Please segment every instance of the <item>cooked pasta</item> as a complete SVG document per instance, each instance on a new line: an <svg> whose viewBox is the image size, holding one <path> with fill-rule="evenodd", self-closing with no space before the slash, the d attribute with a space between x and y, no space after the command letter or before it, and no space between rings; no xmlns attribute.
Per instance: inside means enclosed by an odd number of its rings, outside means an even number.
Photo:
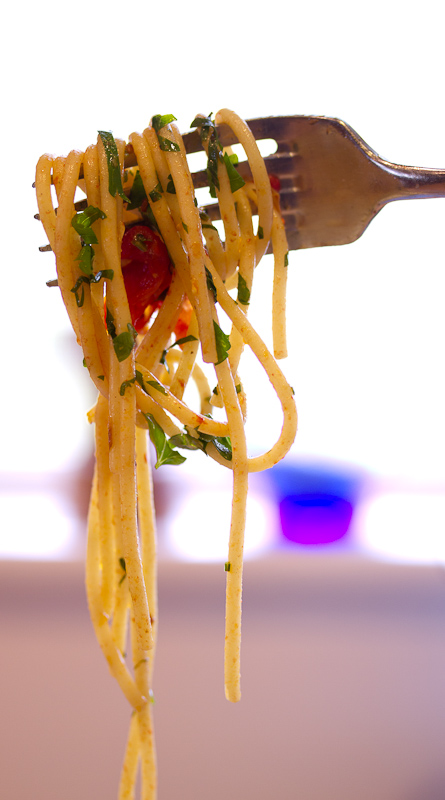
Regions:
<svg viewBox="0 0 445 800"><path fill-rule="evenodd" d="M181 465L186 450L199 450L233 472L233 499L226 572L225 696L234 703L240 699L240 661L242 570L248 474L271 467L286 455L295 437L297 421L293 392L275 360L286 355L285 326L285 293L288 251L277 191L272 189L264 162L247 124L226 108L214 117L197 116L191 126L199 129L206 154L210 193L217 200L224 231L222 236L197 202L182 138L172 115L155 116L143 134L132 133L127 144L104 131L85 152L72 151L65 159L42 155L36 169L36 188L40 217L56 259L57 283L99 399L87 417L95 426L96 458L88 521L86 584L89 609L96 636L113 675L133 709L118 798L134 798L136 777L140 768L142 800L155 800L156 770L152 712L152 678L157 631L156 554L155 516L147 432L156 449L156 469L164 464ZM245 432L246 400L240 377L240 361L247 345L264 369L282 406L283 424L276 442L262 456L248 456ZM248 320L254 272L271 241L275 260L272 325L274 356ZM248 156L252 180L246 184L237 171L233 152L220 146L216 124L229 124ZM187 385L195 384L201 407L193 410L187 400ZM232 330L224 332L220 323L220 309L228 320ZM134 153L137 165L125 169L125 156ZM209 371L214 370L216 389L210 390ZM79 211L79 192L85 196Z"/></svg>

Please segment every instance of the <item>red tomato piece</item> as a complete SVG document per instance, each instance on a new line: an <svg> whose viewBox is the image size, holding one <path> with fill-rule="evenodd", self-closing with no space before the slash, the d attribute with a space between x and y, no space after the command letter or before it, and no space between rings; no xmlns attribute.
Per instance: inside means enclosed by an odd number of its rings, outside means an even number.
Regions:
<svg viewBox="0 0 445 800"><path fill-rule="evenodd" d="M160 296L169 287L172 277L170 259L167 249L160 235L148 226L138 224L128 229L125 233L122 240L121 254L123 275L126 290L133 324L137 331L142 329L146 321L144 313L147 306L155 305Z"/></svg>
<svg viewBox="0 0 445 800"><path fill-rule="evenodd" d="M280 179L276 175L272 174L269 177L270 182L272 189L273 189L278 192L280 191L281 185Z"/></svg>

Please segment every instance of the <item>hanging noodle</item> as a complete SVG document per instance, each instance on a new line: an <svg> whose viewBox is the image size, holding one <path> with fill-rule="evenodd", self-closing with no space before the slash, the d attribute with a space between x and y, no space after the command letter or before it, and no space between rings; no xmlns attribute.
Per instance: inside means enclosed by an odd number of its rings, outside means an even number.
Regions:
<svg viewBox="0 0 445 800"><path fill-rule="evenodd" d="M111 671L133 709L119 790L119 800L134 798L138 767L141 775L141 798L149 800L156 798L156 768L152 713L152 679L157 620L155 521L147 430L156 447L157 463L182 463L181 449L200 449L233 472L233 499L226 574L225 693L230 702L240 700L240 660L243 545L249 472L264 470L281 460L295 439L297 420L293 392L274 359L286 356L285 325L285 297L288 251L277 191L272 190L264 162L247 124L232 112L224 109L213 119L199 116L194 121L207 154L210 188L218 203L224 230L223 240L202 209L197 206L183 142L173 116L155 117L142 135L133 133L127 146L103 131L85 153L73 151L65 159L42 155L36 169L36 188L40 217L56 259L58 285L87 368L100 396L88 419L95 423L96 463L89 511L86 568L86 590L93 627ZM245 398L238 372L244 346L249 347L263 367L282 406L283 424L276 443L262 456L248 457L245 433ZM124 232L130 230L131 244L144 253L148 248L146 233L148 224L157 247L167 247L166 281L135 321L123 240ZM254 273L271 240L275 259L272 326L275 358L247 319ZM253 180L245 184L234 168L232 150L220 147L215 123L227 123L245 149ZM189 381L195 382L200 398L200 410L193 410L183 399ZM196 361L200 351L203 363L214 367L217 385L212 396L206 372ZM232 323L229 336L222 331L217 313L221 308ZM86 210L78 212L74 205L77 188L86 194ZM139 166L124 171L124 154L133 151ZM213 419L210 413L217 406L225 408L225 420ZM259 213L255 234L252 203ZM51 183L57 195L57 214L53 204ZM229 292L237 288L236 300Z"/></svg>

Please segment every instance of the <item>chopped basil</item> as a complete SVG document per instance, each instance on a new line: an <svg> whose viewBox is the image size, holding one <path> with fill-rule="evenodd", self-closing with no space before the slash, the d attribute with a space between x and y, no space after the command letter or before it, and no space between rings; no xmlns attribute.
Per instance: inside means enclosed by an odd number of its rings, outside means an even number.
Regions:
<svg viewBox="0 0 445 800"><path fill-rule="evenodd" d="M211 272L209 271L207 267L205 267L206 278L206 282L208 290L212 293L215 304L217 301L217 291L213 279Z"/></svg>
<svg viewBox="0 0 445 800"><path fill-rule="evenodd" d="M105 318L107 330L111 338L114 339L116 336L116 329L115 325L114 318L107 306L106 309L106 320Z"/></svg>
<svg viewBox="0 0 445 800"><path fill-rule="evenodd" d="M231 346L229 336L225 334L215 321L213 321L215 336L217 356L218 360L216 361L216 365L220 364L227 358L228 352Z"/></svg>
<svg viewBox="0 0 445 800"><path fill-rule="evenodd" d="M103 381L105 380L105 376L103 375L98 375L97 377L98 379Z"/></svg>
<svg viewBox="0 0 445 800"><path fill-rule="evenodd" d="M154 189L149 193L149 196L152 202L157 202L160 198L161 200L161 195L163 192L162 186L160 182L158 182L158 183Z"/></svg>
<svg viewBox="0 0 445 800"><path fill-rule="evenodd" d="M79 267L82 273L87 276L91 275L93 271L92 262L94 256L94 252L93 247L89 244L85 244L81 249L76 259L79 263Z"/></svg>
<svg viewBox="0 0 445 800"><path fill-rule="evenodd" d="M76 303L78 308L82 308L84 304L85 294L83 283L87 276L80 276L73 288L72 286L70 291L75 294ZM80 295L78 294L80 290Z"/></svg>
<svg viewBox="0 0 445 800"><path fill-rule="evenodd" d="M148 394L142 373L136 369L134 377L123 382L120 387L120 395L123 396L127 388L136 382L137 382L146 394ZM154 386L160 391L166 395L165 389L161 385L154 381L148 381L149 384Z"/></svg>
<svg viewBox="0 0 445 800"><path fill-rule="evenodd" d="M137 333L131 324L127 323L127 330L118 335L113 338L113 344L116 356L119 362L122 362L130 356L135 344Z"/></svg>
<svg viewBox="0 0 445 800"><path fill-rule="evenodd" d="M203 210L200 210L199 214L201 222L202 228L207 228L215 230L218 234L217 228L213 225L212 226L211 221L209 215Z"/></svg>
<svg viewBox="0 0 445 800"><path fill-rule="evenodd" d="M169 440L172 446L182 449L195 450L202 450L206 454L206 449L209 443L213 444L222 457L228 460L232 460L232 449L230 437L215 437L195 429L199 439L187 432L176 435Z"/></svg>
<svg viewBox="0 0 445 800"><path fill-rule="evenodd" d="M170 173L168 176L168 181L166 191L171 194L176 194L176 191L173 179Z"/></svg>
<svg viewBox="0 0 445 800"><path fill-rule="evenodd" d="M115 197L117 193L123 200L128 202L129 198L124 193L122 185L121 174L118 153L116 143L111 132L99 131L98 132L103 144L107 161L109 182L108 187L111 196Z"/></svg>
<svg viewBox="0 0 445 800"><path fill-rule="evenodd" d="M130 201L127 210L134 210L140 207L143 202L148 200L140 173L139 169L135 175L133 182L132 187L129 194L130 195L129 199Z"/></svg>
<svg viewBox="0 0 445 800"><path fill-rule="evenodd" d="M240 383L235 386L236 392L237 394L242 393L242 387L241 383Z"/></svg>
<svg viewBox="0 0 445 800"><path fill-rule="evenodd" d="M167 348L167 350L175 346L184 344L193 341L198 341L197 337L194 336L190 334L177 340Z"/></svg>
<svg viewBox="0 0 445 800"><path fill-rule="evenodd" d="M142 216L145 222L153 229L160 233L159 227L157 223L154 215L150 205L146 205L148 206L143 210L141 209Z"/></svg>
<svg viewBox="0 0 445 800"><path fill-rule="evenodd" d="M231 192L233 193L245 185L245 182L241 176L236 169L234 165L238 160L234 162L230 155L224 152L223 158L227 171L230 183Z"/></svg>
<svg viewBox="0 0 445 800"><path fill-rule="evenodd" d="M207 139L215 125L214 121L212 119L212 111L208 117L196 117L192 122L190 126L192 128L200 128L201 139Z"/></svg>
<svg viewBox="0 0 445 800"><path fill-rule="evenodd" d="M162 384L155 380L150 380L146 382L146 383L154 388L162 394L167 396L167 393L165 389L162 385Z"/></svg>
<svg viewBox="0 0 445 800"><path fill-rule="evenodd" d="M159 115L159 114L152 117L152 125L156 132L159 132L160 129L169 124L177 119L173 114Z"/></svg>
<svg viewBox="0 0 445 800"><path fill-rule="evenodd" d="M208 445L199 438L196 438L188 433L180 433L170 438L169 443L170 441L171 446L189 450L200 450L205 451L205 447Z"/></svg>
<svg viewBox="0 0 445 800"><path fill-rule="evenodd" d="M250 291L244 278L240 272L238 272L238 302L244 305L249 305L250 299Z"/></svg>
<svg viewBox="0 0 445 800"><path fill-rule="evenodd" d="M222 457L226 460L231 461L232 459L232 449L230 437L214 437L211 442L217 450Z"/></svg>
<svg viewBox="0 0 445 800"><path fill-rule="evenodd" d="M125 560L122 556L120 559L119 557L119 564L123 572L123 574L120 579L119 584L120 586L126 577L126 564Z"/></svg>
<svg viewBox="0 0 445 800"><path fill-rule="evenodd" d="M110 269L104 269L106 270L101 270L94 274L89 277L89 283L98 283L102 279L113 280L114 276L114 271Z"/></svg>
<svg viewBox="0 0 445 800"><path fill-rule="evenodd" d="M260 225L258 228L258 237L259 239L263 239L264 238L264 234L263 229Z"/></svg>
<svg viewBox="0 0 445 800"><path fill-rule="evenodd" d="M82 307L84 303L84 283L90 284L93 283L97 283L102 279L107 279L112 280L114 276L114 270L103 270L87 275L80 275L71 291L75 294L77 306ZM78 293L81 288L81 293L78 297Z"/></svg>
<svg viewBox="0 0 445 800"><path fill-rule="evenodd" d="M162 428L151 414L143 414L147 421L150 438L155 447L157 456L157 461L155 465L156 469L164 464L177 465L181 464L187 459L176 451L167 439L165 434Z"/></svg>
<svg viewBox="0 0 445 800"><path fill-rule="evenodd" d="M119 392L121 396L124 396L126 389L135 383L136 379L136 377L131 378L133 379L129 379L125 381L121 384Z"/></svg>
<svg viewBox="0 0 445 800"><path fill-rule="evenodd" d="M75 214L71 221L71 225L82 238L85 244L97 244L98 242L97 238L91 226L95 222L99 219L105 219L106 215L99 208L92 206L88 206L85 210Z"/></svg>
<svg viewBox="0 0 445 800"><path fill-rule="evenodd" d="M218 163L222 155L220 146L218 140L215 138L210 138L208 146L207 176L209 181L210 196L216 199L216 190L220 190L220 185L218 177Z"/></svg>
<svg viewBox="0 0 445 800"><path fill-rule="evenodd" d="M188 233L188 227L182 220L182 225L185 231Z"/></svg>
<svg viewBox="0 0 445 800"><path fill-rule="evenodd" d="M131 241L132 245L133 245L142 252L147 252L147 243L146 245L147 240L144 235L145 234L138 233L133 237Z"/></svg>
<svg viewBox="0 0 445 800"><path fill-rule="evenodd" d="M179 339L178 339L165 349L163 351L160 361L164 366L169 372L166 362L165 358L168 350L178 345L181 345L193 341L198 341L197 337L192 335L188 335Z"/></svg>
<svg viewBox="0 0 445 800"><path fill-rule="evenodd" d="M284 259L284 266L287 267L288 267L289 261L289 251L285 254Z"/></svg>
<svg viewBox="0 0 445 800"><path fill-rule="evenodd" d="M231 570L231 566L230 562L225 562L225 564L224 568L226 572L230 572Z"/></svg>
<svg viewBox="0 0 445 800"><path fill-rule="evenodd" d="M169 139L158 134L158 138L160 149L166 152L179 152L180 148L177 143Z"/></svg>

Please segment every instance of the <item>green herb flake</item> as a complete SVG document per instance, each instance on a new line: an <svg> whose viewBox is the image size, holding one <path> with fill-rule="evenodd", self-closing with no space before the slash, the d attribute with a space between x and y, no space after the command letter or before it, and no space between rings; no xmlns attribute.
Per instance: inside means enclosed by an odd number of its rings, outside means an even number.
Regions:
<svg viewBox="0 0 445 800"><path fill-rule="evenodd" d="M149 193L150 200L154 203L158 201L160 199L163 192L162 186L160 182L158 182L158 183L154 189Z"/></svg>
<svg viewBox="0 0 445 800"><path fill-rule="evenodd" d="M82 238L85 244L97 244L98 242L97 238L91 226L95 222L100 219L105 219L106 215L99 208L92 206L88 206L85 210L74 215L71 221L71 225Z"/></svg>
<svg viewBox="0 0 445 800"><path fill-rule="evenodd" d="M84 275L88 276L92 274L93 270L92 263L94 255L94 251L92 245L87 244L82 246L79 254L76 259L79 263L79 268Z"/></svg>
<svg viewBox="0 0 445 800"><path fill-rule="evenodd" d="M173 122L177 119L173 114L159 115L159 114L152 117L152 125L156 132L158 132L165 126Z"/></svg>
<svg viewBox="0 0 445 800"><path fill-rule="evenodd" d="M127 380L122 383L119 390L120 396L124 396L126 389L135 383L136 379L136 377Z"/></svg>
<svg viewBox="0 0 445 800"><path fill-rule="evenodd" d="M164 395L168 395L165 389L162 385L162 384L155 380L150 380L146 382L146 383L159 392Z"/></svg>
<svg viewBox="0 0 445 800"><path fill-rule="evenodd" d="M188 232L188 227L182 220L182 226L186 232L187 234Z"/></svg>
<svg viewBox="0 0 445 800"><path fill-rule="evenodd" d="M226 335L215 321L213 321L215 336L217 356L218 360L216 361L216 365L220 364L226 359L228 355L228 351L231 346L230 340L228 335Z"/></svg>
<svg viewBox="0 0 445 800"><path fill-rule="evenodd" d="M211 292L215 303L217 302L217 291L213 279L211 272L209 271L207 267L205 267L206 281L207 287L210 292Z"/></svg>
<svg viewBox="0 0 445 800"><path fill-rule="evenodd" d="M241 383L240 383L235 386L236 392L237 394L242 393L242 387Z"/></svg>
<svg viewBox="0 0 445 800"><path fill-rule="evenodd" d="M234 162L228 153L224 153L223 157L224 163L226 167L230 183L231 192L233 193L244 186L245 182L234 166Z"/></svg>
<svg viewBox="0 0 445 800"><path fill-rule="evenodd" d="M177 143L169 139L158 134L158 138L160 149L166 152L179 152L180 148Z"/></svg>
<svg viewBox="0 0 445 800"><path fill-rule="evenodd" d="M142 252L147 252L147 240L143 234L139 233L132 238L131 242L136 248Z"/></svg>
<svg viewBox="0 0 445 800"><path fill-rule="evenodd" d="M201 139L206 139L214 129L215 125L214 121L212 119L212 113L211 111L208 117L195 117L191 124L190 123L190 128L199 128L201 137Z"/></svg>
<svg viewBox="0 0 445 800"><path fill-rule="evenodd" d="M260 225L258 228L258 237L260 240L264 238L264 234L263 229Z"/></svg>
<svg viewBox="0 0 445 800"><path fill-rule="evenodd" d="M217 450L222 457L226 460L231 461L232 459L232 447L230 437L214 437L211 442Z"/></svg>
<svg viewBox="0 0 445 800"><path fill-rule="evenodd" d="M149 436L155 448L157 456L157 461L154 467L157 469L164 464L177 465L184 463L185 457L176 451L167 439L163 430L159 424L151 414L144 414L148 424Z"/></svg>
<svg viewBox="0 0 445 800"><path fill-rule="evenodd" d="M199 438L195 438L195 437L188 433L180 433L170 438L169 442L171 446L176 447L181 449L194 450L201 450L205 451L206 443Z"/></svg>
<svg viewBox="0 0 445 800"><path fill-rule="evenodd" d="M250 299L250 291L244 278L240 272L238 272L238 297L237 295L238 302L244 305L249 305Z"/></svg>
<svg viewBox="0 0 445 800"><path fill-rule="evenodd" d="M135 175L133 182L132 187L129 194L129 203L127 206L127 210L134 210L140 208L140 207L144 201L147 201L147 197L139 169Z"/></svg>
<svg viewBox="0 0 445 800"><path fill-rule="evenodd" d="M118 153L116 143L111 132L101 131L97 131L102 141L107 161L109 182L108 186L110 195L114 197L118 194L124 201L129 202L129 198L124 193L122 185L121 174Z"/></svg>
<svg viewBox="0 0 445 800"><path fill-rule="evenodd" d="M216 191L220 189L220 185L218 175L218 164L222 157L222 154L218 140L211 138L208 147L208 156L206 172L208 177L210 194L213 199L217 197Z"/></svg>
<svg viewBox="0 0 445 800"><path fill-rule="evenodd" d="M106 380L105 379L105 376L103 375L98 375L97 378L98 379L102 381Z"/></svg>
<svg viewBox="0 0 445 800"><path fill-rule="evenodd" d="M285 254L284 259L284 266L287 267L288 267L289 263L289 251Z"/></svg>
<svg viewBox="0 0 445 800"><path fill-rule="evenodd" d="M231 570L231 563L229 562L225 562L224 568L226 572L230 572Z"/></svg>
<svg viewBox="0 0 445 800"><path fill-rule="evenodd" d="M174 348L172 347L177 346L185 344L189 342L196 341L198 341L197 337L194 336L190 334L177 340L166 349Z"/></svg>
<svg viewBox="0 0 445 800"><path fill-rule="evenodd" d="M168 181L166 189L167 193L174 194L176 194L176 191L173 179L170 173L168 176Z"/></svg>
<svg viewBox="0 0 445 800"><path fill-rule="evenodd" d="M121 585L124 580L126 576L126 563L124 558L122 557L120 558L119 559L119 564L123 572L123 574L119 582L119 585Z"/></svg>
<svg viewBox="0 0 445 800"><path fill-rule="evenodd" d="M83 307L84 303L85 295L84 286L83 284L89 282L87 276L81 275L77 280L75 284L70 291L75 294L76 303L78 308Z"/></svg>
<svg viewBox="0 0 445 800"><path fill-rule="evenodd" d="M116 356L119 362L122 362L130 356L135 344L137 333L131 324L127 323L127 330L118 335L113 338L113 344Z"/></svg>
<svg viewBox="0 0 445 800"><path fill-rule="evenodd" d="M112 280L114 277L114 270L108 269L104 269L106 270L101 270L89 276L89 283L98 283L101 279L105 279Z"/></svg>
<svg viewBox="0 0 445 800"><path fill-rule="evenodd" d="M116 330L114 318L111 312L107 306L106 309L106 320L105 318L107 330L111 338L114 339L116 336Z"/></svg>

